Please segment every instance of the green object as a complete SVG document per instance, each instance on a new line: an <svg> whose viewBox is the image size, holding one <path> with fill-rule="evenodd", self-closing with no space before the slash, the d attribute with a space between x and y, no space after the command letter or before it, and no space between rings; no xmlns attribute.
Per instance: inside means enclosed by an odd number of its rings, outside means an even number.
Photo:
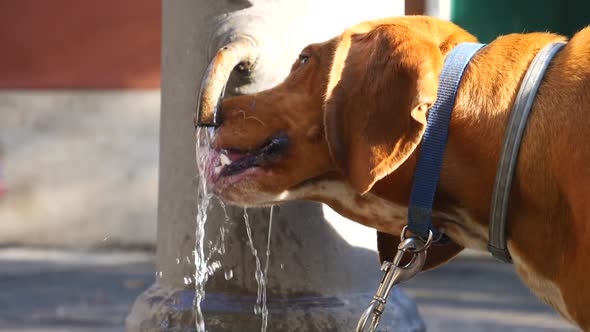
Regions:
<svg viewBox="0 0 590 332"><path fill-rule="evenodd" d="M500 35L512 33L535 32L553 32L565 35L570 37L578 31L590 24L590 0L584 0L461 0L453 0L451 10L451 20L479 38L480 42L488 43Z"/></svg>

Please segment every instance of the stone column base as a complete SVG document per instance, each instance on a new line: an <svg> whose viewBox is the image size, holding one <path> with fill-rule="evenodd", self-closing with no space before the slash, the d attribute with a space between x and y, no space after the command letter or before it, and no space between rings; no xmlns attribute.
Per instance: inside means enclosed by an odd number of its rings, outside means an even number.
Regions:
<svg viewBox="0 0 590 332"><path fill-rule="evenodd" d="M269 311L267 331L298 332L304 331L313 332L330 332L353 331L362 312L368 304L373 294L362 293L337 296L304 296L285 298L269 298L267 304ZM195 314L193 309L194 289L164 289L156 283L142 294L136 301L131 312L126 321L126 331L131 332L145 332L149 331L168 332L195 332ZM261 316L254 313L255 296L219 294L207 293L202 306L206 321L207 330L212 332L225 331L247 332L261 330ZM396 287L392 292L385 312L379 327L379 331L412 332L426 331L424 323L418 314L415 303Z"/></svg>

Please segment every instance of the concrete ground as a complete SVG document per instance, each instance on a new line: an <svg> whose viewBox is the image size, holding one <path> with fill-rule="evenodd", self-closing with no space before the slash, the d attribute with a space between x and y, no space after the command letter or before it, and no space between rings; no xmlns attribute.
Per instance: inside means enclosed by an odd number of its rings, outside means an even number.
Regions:
<svg viewBox="0 0 590 332"><path fill-rule="evenodd" d="M155 275L152 253L136 251L102 251L86 252L8 247L0 249L0 332L70 332L104 332L123 331L123 321L135 298L154 281ZM432 272L420 275L405 286L407 293L416 299L429 331L520 331L577 331L555 314L550 308L538 302L520 282L510 267L485 258L470 256L463 256L446 266Z"/></svg>
<svg viewBox="0 0 590 332"><path fill-rule="evenodd" d="M106 332L123 331L123 322L135 298L152 283L155 277L152 255L144 252L79 252L39 249L5 248L0 250L0 332L39 332Z"/></svg>

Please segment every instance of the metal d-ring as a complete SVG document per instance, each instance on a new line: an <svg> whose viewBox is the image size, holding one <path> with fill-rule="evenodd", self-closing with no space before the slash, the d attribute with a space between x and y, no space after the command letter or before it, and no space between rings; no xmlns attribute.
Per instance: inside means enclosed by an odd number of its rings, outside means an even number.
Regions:
<svg viewBox="0 0 590 332"><path fill-rule="evenodd" d="M410 237L413 238L418 238L424 242L424 244L423 248L419 249L418 251L426 250L432 244L433 240L433 231L429 230L428 238L425 240L421 237ZM408 230L408 225L407 225L403 227L400 237L401 241L405 241L407 237L406 234Z"/></svg>

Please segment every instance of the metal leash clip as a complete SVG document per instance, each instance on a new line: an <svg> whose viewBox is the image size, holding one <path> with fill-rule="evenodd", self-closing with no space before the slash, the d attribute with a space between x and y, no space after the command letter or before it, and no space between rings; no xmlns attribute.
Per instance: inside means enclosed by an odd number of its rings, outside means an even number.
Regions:
<svg viewBox="0 0 590 332"><path fill-rule="evenodd" d="M398 247L397 253L392 262L384 261L380 269L385 273L375 295L367 308L363 313L356 327L356 332L364 332L370 318L369 332L375 332L379 323L382 313L384 312L387 299L393 287L398 284L411 278L420 272L426 260L427 250L432 243L433 234L431 230L428 239L424 240L419 237L406 237L407 225L403 230L400 237L401 241ZM406 253L412 255L410 262L402 266L400 265L403 258Z"/></svg>

